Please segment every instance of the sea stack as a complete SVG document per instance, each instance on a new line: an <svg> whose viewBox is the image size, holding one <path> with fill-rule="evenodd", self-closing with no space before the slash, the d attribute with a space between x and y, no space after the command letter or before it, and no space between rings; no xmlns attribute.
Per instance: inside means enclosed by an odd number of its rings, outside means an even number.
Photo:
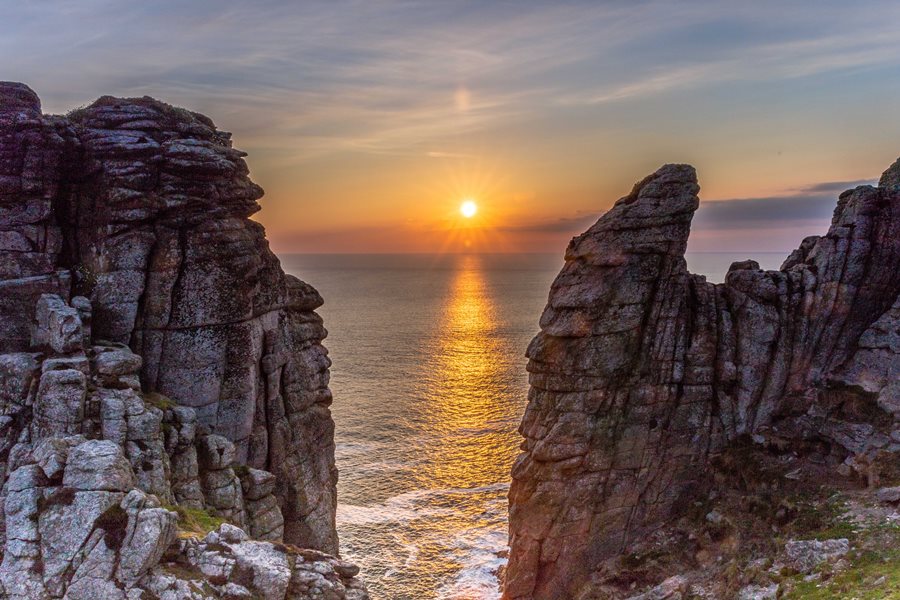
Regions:
<svg viewBox="0 0 900 600"><path fill-rule="evenodd" d="M264 191L250 180L243 153L205 116L149 98L102 98L65 116L43 115L37 95L24 84L3 82L0 86L0 467L3 532L0 598L112 598L157 597L166 589L178 598L261 597L366 597L355 567L337 559L336 482L328 354L321 344L327 332L315 310L323 300L311 286L283 272L259 224L249 219ZM187 525L214 530L179 538L176 533Z"/></svg>
<svg viewBox="0 0 900 600"><path fill-rule="evenodd" d="M528 406L521 425L523 451L514 466L510 502L510 556L503 597L510 600L628 597L633 587L671 576L652 598L680 598L687 580L676 576L704 561L699 550L686 558L658 559L653 581L638 580L639 559L697 547L696 535L664 529L698 509L709 524L722 518L707 507L736 488L730 473L752 471L750 461L732 470L736 453L783 465L779 478L761 484L768 494L804 479L876 485L881 477L896 476L900 436L897 427L900 402L900 160L885 173L877 187L863 186L841 193L828 233L805 239L777 271L762 271L753 260L733 264L722 285L688 272L684 258L692 218L699 205L697 176L691 165L666 165L637 184L587 231L570 242L564 267L552 285L539 333L528 348L530 383Z"/></svg>

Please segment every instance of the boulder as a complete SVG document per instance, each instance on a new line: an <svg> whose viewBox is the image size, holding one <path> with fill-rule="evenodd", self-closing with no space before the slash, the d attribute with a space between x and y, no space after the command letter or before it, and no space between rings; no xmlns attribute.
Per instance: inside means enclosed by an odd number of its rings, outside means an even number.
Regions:
<svg viewBox="0 0 900 600"><path fill-rule="evenodd" d="M879 501L891 504L900 502L900 486L893 487L888 487L877 489L876 495Z"/></svg>
<svg viewBox="0 0 900 600"><path fill-rule="evenodd" d="M37 439L53 436L63 436L81 433L84 415L87 379L83 372L75 369L51 370L41 376L34 405L33 437Z"/></svg>
<svg viewBox="0 0 900 600"><path fill-rule="evenodd" d="M94 346L96 368L98 373L102 375L118 376L138 373L142 365L142 360L140 356L134 353L126 346Z"/></svg>
<svg viewBox="0 0 900 600"><path fill-rule="evenodd" d="M786 543L784 551L785 555L785 565L801 573L810 573L818 566L823 563L832 561L845 555L850 551L849 539L843 538L842 539L816 540L793 540Z"/></svg>
<svg viewBox="0 0 900 600"><path fill-rule="evenodd" d="M681 576L675 576L667 579L657 586L643 593L628 598L628 600L681 600L686 597L689 587L686 579Z"/></svg>
<svg viewBox="0 0 900 600"><path fill-rule="evenodd" d="M121 447L111 441L101 440L89 440L71 449L68 454L62 485L79 490L100 490L126 492L134 487L135 479L130 465L123 453Z"/></svg>
<svg viewBox="0 0 900 600"><path fill-rule="evenodd" d="M35 322L32 340L33 345L39 348L46 347L57 353L64 354L82 350L84 338L80 316L77 309L66 304L60 296L52 294L43 294L37 303L35 317Z"/></svg>
<svg viewBox="0 0 900 600"><path fill-rule="evenodd" d="M738 600L777 600L778 596L779 584L772 584L767 586L751 585L745 587L741 589L738 595Z"/></svg>

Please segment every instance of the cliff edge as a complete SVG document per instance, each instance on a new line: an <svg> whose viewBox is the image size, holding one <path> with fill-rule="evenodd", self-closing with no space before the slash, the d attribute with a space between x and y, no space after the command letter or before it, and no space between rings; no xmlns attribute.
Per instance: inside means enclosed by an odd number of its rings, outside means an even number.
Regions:
<svg viewBox="0 0 900 600"><path fill-rule="evenodd" d="M886 484L898 476L900 390L900 160L885 173L878 187L864 186L840 194L830 230L824 236L805 239L778 271L762 271L753 260L733 264L723 284L715 285L687 271L684 255L699 191L695 170L688 165L666 165L637 184L587 231L570 242L564 266L552 286L539 333L527 350L531 389L522 425L523 451L514 466L510 502L510 557L503 596L508 599L620 598L662 577L701 568L704 561L703 539L711 539L722 560L724 529L710 533L711 523L723 523L723 515L709 507L735 499L736 519L762 527L788 527L788 523L770 523L791 493L805 492L826 481L849 489ZM757 523L745 501L751 496L776 503L763 508ZM701 525L692 530L688 518L699 509ZM681 598L661 588L649 598ZM740 526L726 532L740 546ZM655 572L640 569L653 556ZM751 551L747 530L742 550ZM760 534L775 539L771 529Z"/></svg>
<svg viewBox="0 0 900 600"><path fill-rule="evenodd" d="M240 598L366 597L355 567L337 559L336 480L327 352L320 343L327 334L315 309L323 302L315 289L282 271L260 225L250 219L263 192L249 178L244 156L207 117L148 98L104 98L64 116L43 115L37 95L24 84L1 82L0 87L0 469L3 546L0 567L0 598L91 597Z"/></svg>

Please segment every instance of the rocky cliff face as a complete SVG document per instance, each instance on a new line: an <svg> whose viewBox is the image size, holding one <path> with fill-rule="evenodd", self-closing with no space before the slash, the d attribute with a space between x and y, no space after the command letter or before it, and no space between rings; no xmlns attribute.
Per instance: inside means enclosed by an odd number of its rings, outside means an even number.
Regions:
<svg viewBox="0 0 900 600"><path fill-rule="evenodd" d="M900 160L885 173L878 187L863 186L841 194L828 234L804 240L778 271L761 271L753 260L734 264L721 286L687 272L684 255L699 188L692 166L667 165L645 179L568 247L565 265L552 286L539 333L528 349L531 390L521 429L524 450L514 466L510 502L510 556L504 598L515 599L617 597L616 578L623 570L623 560L657 531L715 495L710 490L723 487L720 465L738 446L791 450L778 460L806 460L798 473L877 483L880 476L896 475L898 445L900 326Z"/></svg>
<svg viewBox="0 0 900 600"><path fill-rule="evenodd" d="M334 450L325 331L315 309L323 302L314 288L282 272L259 224L249 220L263 191L249 180L243 155L206 117L153 100L104 98L65 117L43 115L36 94L22 84L0 83L0 353L0 502L5 518L0 597L28 598L101 596L105 597L238 598L365 597L353 567L317 551L337 554ZM177 528L199 520L208 525L229 522L203 539L176 539Z"/></svg>

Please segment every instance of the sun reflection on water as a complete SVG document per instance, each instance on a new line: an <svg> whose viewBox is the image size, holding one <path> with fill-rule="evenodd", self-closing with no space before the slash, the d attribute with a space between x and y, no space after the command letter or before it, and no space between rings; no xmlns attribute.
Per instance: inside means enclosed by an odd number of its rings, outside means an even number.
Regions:
<svg viewBox="0 0 900 600"><path fill-rule="evenodd" d="M533 288L525 274L499 267L497 258L473 254L445 257L397 287L392 306L402 305L371 335L378 340L367 366L394 377L385 392L351 413L347 404L335 420L355 423L355 444L338 444L339 463L342 469L339 516L341 543L349 558L361 563L374 598L415 598L419 600L491 600L499 597L496 571L505 561L502 552L506 546L506 499L510 470L519 442L516 432L527 389L523 353L534 327L533 319L543 298L527 295ZM345 317L364 330L373 318L363 319L355 309ZM370 399L369 392L360 386L360 399Z"/></svg>
<svg viewBox="0 0 900 600"><path fill-rule="evenodd" d="M441 448L441 459L429 463L430 469L423 475L435 485L458 488L476 487L505 480L509 465L504 455L508 454L507 432L497 428L497 420L504 415L497 402L502 391L503 370L496 312L481 265L479 255L463 256L451 284L438 329L437 344L432 360L433 368L428 375L428 400L434 404L429 425L450 443Z"/></svg>

